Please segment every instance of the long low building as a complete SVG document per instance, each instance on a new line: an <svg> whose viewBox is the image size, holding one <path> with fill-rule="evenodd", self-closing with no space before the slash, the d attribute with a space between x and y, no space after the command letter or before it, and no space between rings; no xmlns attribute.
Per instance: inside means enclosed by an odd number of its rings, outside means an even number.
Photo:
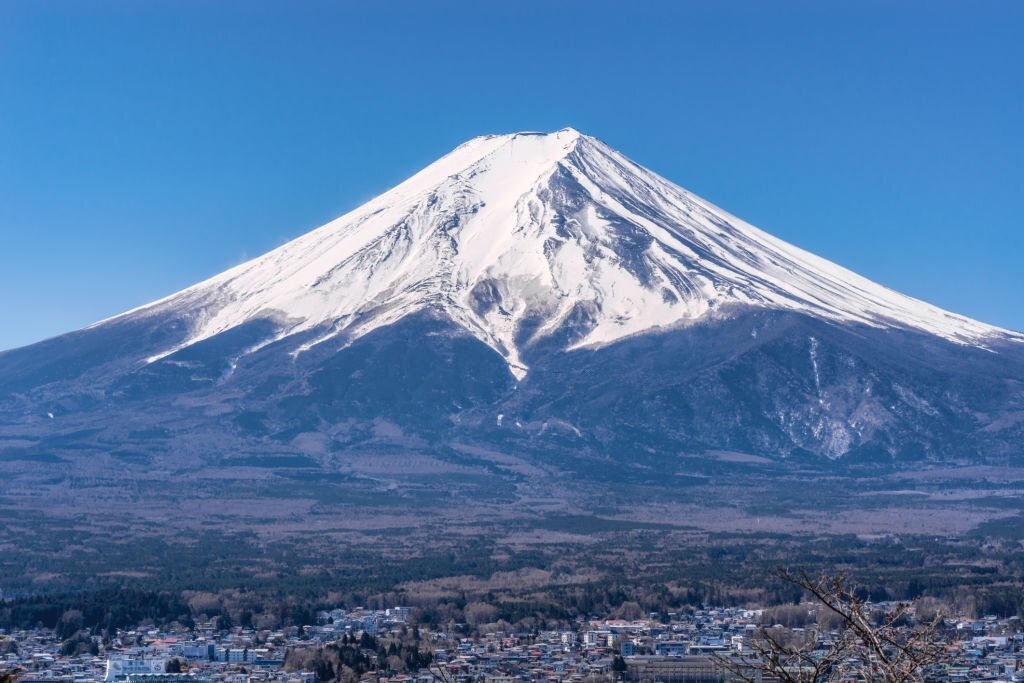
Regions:
<svg viewBox="0 0 1024 683"><path fill-rule="evenodd" d="M207 679L192 674L184 673L148 673L144 674L130 674L123 678L124 683L208 683Z"/></svg>
<svg viewBox="0 0 1024 683"><path fill-rule="evenodd" d="M758 683L762 681L761 671L750 669L750 676L739 676L724 666L722 662L713 657L701 656L668 657L656 656L634 656L625 658L626 667L625 680L629 683L722 683L739 680L753 680ZM763 683L774 683L774 679L764 676Z"/></svg>

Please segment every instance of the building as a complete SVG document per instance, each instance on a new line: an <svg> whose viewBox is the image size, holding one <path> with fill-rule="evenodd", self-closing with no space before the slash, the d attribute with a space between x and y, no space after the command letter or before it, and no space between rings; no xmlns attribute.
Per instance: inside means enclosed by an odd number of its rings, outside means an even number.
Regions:
<svg viewBox="0 0 1024 683"><path fill-rule="evenodd" d="M720 662L711 657L674 657L638 656L626 660L627 668L625 675L625 683L723 683L740 679L736 674L727 670ZM757 683L762 683L761 671L750 669L750 678ZM776 683L774 679L770 680L766 677L763 683Z"/></svg>
<svg viewBox="0 0 1024 683"><path fill-rule="evenodd" d="M167 660L163 658L151 658L127 656L123 657L108 657L104 681L122 680L129 675L146 674L161 674L165 672Z"/></svg>
<svg viewBox="0 0 1024 683"><path fill-rule="evenodd" d="M123 678L124 683L207 683L207 679L187 673L146 673L144 674L130 674Z"/></svg>

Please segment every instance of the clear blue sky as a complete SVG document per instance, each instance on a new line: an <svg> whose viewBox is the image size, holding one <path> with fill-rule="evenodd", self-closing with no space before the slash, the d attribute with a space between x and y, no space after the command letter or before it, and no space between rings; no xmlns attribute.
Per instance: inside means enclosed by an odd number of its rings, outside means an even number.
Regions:
<svg viewBox="0 0 1024 683"><path fill-rule="evenodd" d="M298 235L373 197L464 140L482 133L574 127L600 138L634 159L761 227L898 290L992 323L1024 330L1024 2L952 2L718 2L302 2L8 0L0 3L0 348L17 346L67 331L175 291Z"/></svg>

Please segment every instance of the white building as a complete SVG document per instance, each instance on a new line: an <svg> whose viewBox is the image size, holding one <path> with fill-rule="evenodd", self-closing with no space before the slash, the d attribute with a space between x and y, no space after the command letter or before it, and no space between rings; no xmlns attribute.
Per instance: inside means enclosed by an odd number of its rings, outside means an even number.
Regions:
<svg viewBox="0 0 1024 683"><path fill-rule="evenodd" d="M131 674L142 674L165 673L167 659L161 658L127 657L118 656L107 658L104 681L113 681Z"/></svg>
<svg viewBox="0 0 1024 683"><path fill-rule="evenodd" d="M385 613L385 617L398 621L405 622L408 618L410 611L410 607L402 607L400 606L387 609Z"/></svg>

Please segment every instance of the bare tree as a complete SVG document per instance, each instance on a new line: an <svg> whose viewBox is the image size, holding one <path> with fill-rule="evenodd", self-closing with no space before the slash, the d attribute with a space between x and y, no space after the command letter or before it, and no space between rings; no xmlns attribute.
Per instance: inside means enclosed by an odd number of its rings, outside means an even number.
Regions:
<svg viewBox="0 0 1024 683"><path fill-rule="evenodd" d="M434 663L427 668L434 678L441 683L454 683L454 678L444 665L440 663ZM4 683L1 680L0 683Z"/></svg>
<svg viewBox="0 0 1024 683"><path fill-rule="evenodd" d="M817 628L807 628L799 638L791 632L762 627L748 643L749 651L738 655L715 657L719 665L740 679L751 683L771 679L784 683L825 683L857 676L867 683L916 683L924 678L925 670L941 658L944 648L937 636L941 614L926 622L906 623L914 608L911 602L900 602L879 615L873 615L869 605L857 595L853 585L844 576L814 578L803 572L779 571L781 578L807 591L822 607L838 617L840 629L833 633L824 633Z"/></svg>

